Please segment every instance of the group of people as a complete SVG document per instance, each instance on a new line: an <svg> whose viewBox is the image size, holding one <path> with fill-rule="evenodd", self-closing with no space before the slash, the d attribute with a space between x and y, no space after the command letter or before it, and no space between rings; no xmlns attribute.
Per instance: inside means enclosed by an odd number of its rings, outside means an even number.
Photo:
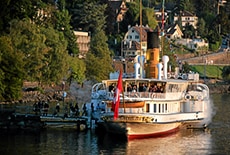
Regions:
<svg viewBox="0 0 230 155"><path fill-rule="evenodd" d="M34 103L33 107L33 111L34 111L36 115L38 114L42 115L41 114L44 116L47 116L48 114L49 109L49 105L48 102L43 101L39 101L39 102Z"/></svg>
<svg viewBox="0 0 230 155"><path fill-rule="evenodd" d="M153 92L162 93L164 92L164 87L159 85L151 85L149 89L149 92Z"/></svg>
<svg viewBox="0 0 230 155"><path fill-rule="evenodd" d="M102 104L98 103L97 104L96 108L94 107L94 103L91 103L91 108L92 112L97 112L95 111L100 112L105 112L106 106L107 105L103 102L100 103Z"/></svg>
<svg viewBox="0 0 230 155"><path fill-rule="evenodd" d="M33 111L34 111L36 115L47 116L48 116L48 114L50 110L50 106L48 102L42 101L40 101L33 104ZM81 111L78 105L78 103L75 104L75 106L71 103L66 103L64 107L62 113L63 111L64 117L68 117L68 116L72 117L77 116L75 117L80 116L80 111ZM59 115L61 111L61 107L59 102L58 102L55 107L56 108L52 108L53 110L53 114L51 111L51 115L54 116L59 116ZM82 115L85 115L86 111L86 106L85 103L82 109Z"/></svg>
<svg viewBox="0 0 230 155"><path fill-rule="evenodd" d="M81 115L82 116L87 116L87 109L88 111L86 104L83 105L82 110L82 114L80 114L81 111L78 105L78 103L75 104L75 106L71 103L65 103L63 110L62 110L64 118L65 117L77 117ZM50 107L49 103L47 102L42 101L40 102L41 101L34 103L33 108L33 110L37 116L37 114L44 116L48 116L49 111ZM91 108L92 112L105 112L106 106L107 105L103 102L99 104L99 102L95 107L93 103L91 103ZM60 103L57 103L53 112L51 115L54 116L59 116L59 115L61 111Z"/></svg>
<svg viewBox="0 0 230 155"><path fill-rule="evenodd" d="M70 117L68 116L72 117L76 117L80 115L80 112L79 107L77 102L75 105L74 107L72 103L69 104L69 106L68 108L68 103L66 103L64 109L64 117ZM54 115L57 116L58 116L58 115L60 111L60 106L58 102L55 109L56 109L56 110Z"/></svg>

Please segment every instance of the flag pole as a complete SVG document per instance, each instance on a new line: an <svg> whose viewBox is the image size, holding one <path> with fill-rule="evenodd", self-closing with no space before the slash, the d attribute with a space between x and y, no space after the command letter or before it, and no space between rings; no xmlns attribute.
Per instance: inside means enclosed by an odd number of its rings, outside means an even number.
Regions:
<svg viewBox="0 0 230 155"><path fill-rule="evenodd" d="M119 111L120 98L120 94L123 92L123 88L122 84L123 86L122 75L121 68L120 71L119 75L116 89L114 95L113 105L114 113L114 119L115 121L118 117Z"/></svg>
<svg viewBox="0 0 230 155"><path fill-rule="evenodd" d="M124 113L126 113L126 109L124 97L124 89L122 88L123 103ZM123 86L123 80L122 82L122 86Z"/></svg>

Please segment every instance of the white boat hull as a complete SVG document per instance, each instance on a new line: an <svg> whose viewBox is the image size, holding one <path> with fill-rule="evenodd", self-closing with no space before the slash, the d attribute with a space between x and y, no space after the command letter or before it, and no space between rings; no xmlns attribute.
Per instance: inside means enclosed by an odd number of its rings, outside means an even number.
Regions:
<svg viewBox="0 0 230 155"><path fill-rule="evenodd" d="M146 138L159 137L166 136L170 134L174 133L178 131L181 125L181 123L179 122L161 124L159 123L148 123L142 122L144 123L134 122L128 122L130 123L124 122L118 122L114 121L116 122L104 122L101 124L106 130L106 132L114 134L122 135L127 137L127 139L135 139Z"/></svg>
<svg viewBox="0 0 230 155"><path fill-rule="evenodd" d="M124 135L129 139L138 138L144 138L164 136L177 131L181 128L187 127L192 128L202 128L204 124L206 126L210 121L212 111L209 96L209 89L205 84L181 80L172 80L168 79L164 80L150 79L123 79L124 87L125 85L124 92L119 96L121 100L120 99L119 105L116 101L115 105L118 104L118 109L113 110L114 99L114 95L106 89L100 89L103 88L108 88L117 81L115 80L106 80L101 83L95 85L92 90L92 97L91 104L94 107L98 105L103 107L103 111L92 115L99 125L105 128L106 132ZM142 89L142 84L147 84L147 86L151 86L153 84L164 87L163 92L141 91L130 92L128 88L133 82ZM118 119L114 120L114 116L117 117L117 113L112 112L114 111L119 113Z"/></svg>
<svg viewBox="0 0 230 155"><path fill-rule="evenodd" d="M122 115L122 114L116 119L118 120L113 120L113 115L111 114L105 114L101 116L101 121L98 122L98 125L101 126L109 133L121 135L127 137L127 139L135 139L142 138L159 137L166 136L177 131L181 128L192 127L197 126L202 127L203 117L202 113L189 113L185 114L177 113L179 114L159 115L145 115L137 114L139 115L128 114Z"/></svg>

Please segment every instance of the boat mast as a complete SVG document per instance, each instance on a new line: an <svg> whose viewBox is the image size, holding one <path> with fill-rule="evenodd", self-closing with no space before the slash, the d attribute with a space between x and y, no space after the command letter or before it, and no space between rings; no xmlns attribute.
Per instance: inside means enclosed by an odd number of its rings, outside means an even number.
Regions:
<svg viewBox="0 0 230 155"><path fill-rule="evenodd" d="M140 30L140 78L142 78L143 77L142 72L143 68L142 55L143 55L142 52L142 0L140 0L140 5L139 3L140 7L140 28L139 26Z"/></svg>
<svg viewBox="0 0 230 155"><path fill-rule="evenodd" d="M161 55L162 53L161 57L163 57L163 51L164 37L164 10L165 0L162 0L162 15L161 28L161 35L160 33L161 39Z"/></svg>

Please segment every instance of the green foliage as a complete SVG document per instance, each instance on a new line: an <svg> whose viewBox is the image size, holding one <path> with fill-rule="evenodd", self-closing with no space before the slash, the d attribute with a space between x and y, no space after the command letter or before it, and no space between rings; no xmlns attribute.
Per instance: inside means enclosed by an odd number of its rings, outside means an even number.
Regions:
<svg viewBox="0 0 230 155"><path fill-rule="evenodd" d="M44 56L48 51L49 49L46 47L45 42L45 35L41 34L39 30L35 24L30 24L29 20L21 21L14 20L12 21L11 22L10 33L9 35L12 40L13 45L12 49L13 48L22 54L22 58L25 64L24 67L25 72L25 76L24 78L31 81L35 81L41 78L42 75L40 70L45 62L43 62Z"/></svg>
<svg viewBox="0 0 230 155"><path fill-rule="evenodd" d="M221 77L222 76L224 80L230 82L230 66L225 66L222 71Z"/></svg>
<svg viewBox="0 0 230 155"><path fill-rule="evenodd" d="M144 10L143 8L143 14L142 12L143 16L143 25L147 25L153 29L155 29L157 25L157 22L154 15L154 10L149 8L145 8Z"/></svg>
<svg viewBox="0 0 230 155"><path fill-rule="evenodd" d="M193 26L191 25L186 24L186 26L184 28L183 33L186 39L187 38L194 38L195 36L195 30Z"/></svg>
<svg viewBox="0 0 230 155"><path fill-rule="evenodd" d="M209 44L209 48L213 51L217 51L219 49L220 45L221 45L219 41L218 41L214 43L211 43Z"/></svg>
<svg viewBox="0 0 230 155"><path fill-rule="evenodd" d="M69 68L68 61L68 57L70 57L67 52L67 43L64 37L63 33L59 32L55 30L51 27L45 27L39 26L39 27L35 24L31 24L29 20L18 21L16 20L11 20L10 34L1 37L1 66L0 85L2 85L0 94L1 93L0 97L11 100L20 98L20 94L23 80L36 81L45 84L49 84L53 82L58 82L63 79L67 72Z"/></svg>
<svg viewBox="0 0 230 155"><path fill-rule="evenodd" d="M200 77L204 77L204 76L208 78L213 78L222 79L221 74L222 74L222 70L223 66L207 65L193 65L195 66L190 66L191 71L199 73Z"/></svg>
<svg viewBox="0 0 230 155"><path fill-rule="evenodd" d="M0 51L1 55L0 68L0 94L0 101L8 100L12 100L20 98L21 94L21 90L22 86L24 73L23 66L24 65L22 53L18 52L18 51L13 49L12 47L12 43L11 38L6 36L2 36L1 38L0 36Z"/></svg>
<svg viewBox="0 0 230 155"><path fill-rule="evenodd" d="M199 34L202 38L206 36L207 32L205 20L202 18L201 17L198 21L198 32Z"/></svg>
<svg viewBox="0 0 230 155"><path fill-rule="evenodd" d="M107 6L102 4L97 3L93 1L85 1L81 3L71 3L67 5L67 9L68 9L72 16L71 25L74 27L72 28L81 29L84 31L89 31L93 33L98 29L100 30L100 29L104 30L105 26L106 16L104 13L106 9Z"/></svg>
<svg viewBox="0 0 230 155"><path fill-rule="evenodd" d="M68 11L63 9L62 11L55 11L54 16L55 16L54 27L57 30L64 33L64 36L67 41L67 49L69 54L72 54L77 55L79 52L78 47L76 41L76 37L73 32L72 28L70 24L71 18ZM60 7L65 7L61 5Z"/></svg>
<svg viewBox="0 0 230 155"><path fill-rule="evenodd" d="M9 22L13 19L17 19L20 20L26 18L30 18L32 19L36 14L37 8L36 10L35 6L38 6L42 3L37 0L1 0L0 3L0 34L2 34L6 31L9 26Z"/></svg>
<svg viewBox="0 0 230 155"><path fill-rule="evenodd" d="M68 69L68 66L66 60L67 54L66 50L67 46L67 43L62 33L55 30L51 27L46 28L41 26L39 27L35 24L31 24L29 20L22 21L18 21L16 20L11 22L11 29L10 36L14 45L13 48L22 54L22 57L25 64L24 67L25 73L25 79L31 81L37 81L45 83L57 82L62 79Z"/></svg>
<svg viewBox="0 0 230 155"><path fill-rule="evenodd" d="M86 62L86 77L91 80L96 81L100 81L109 77L109 73L113 71L112 65L111 52L108 47L107 43L107 38L105 35L104 31L100 30L101 31L97 31L93 36L91 42L91 51L87 53Z"/></svg>
<svg viewBox="0 0 230 155"><path fill-rule="evenodd" d="M84 74L86 70L86 66L85 65L84 60L82 60L76 57L69 57L68 63L69 61L70 65L69 63L70 67L70 69L68 77L69 84L71 84L74 80L78 82L79 83L83 83L83 82L85 79L85 74Z"/></svg>
<svg viewBox="0 0 230 155"><path fill-rule="evenodd" d="M41 69L42 75L40 78L40 81L44 83L59 82L67 72L69 68L68 62L67 60L68 54L66 50L67 48L67 43L64 37L63 33L58 32L53 29L54 28L48 27L50 28L45 28L41 29L41 33L43 33L46 37L45 43L47 48L50 49L44 56L43 63L43 65Z"/></svg>
<svg viewBox="0 0 230 155"><path fill-rule="evenodd" d="M139 8L139 3L135 2L137 3L133 2L129 2L131 3L127 3L127 7L130 9L126 12L126 14L123 21L120 24L120 28L121 32L122 32L126 33L128 29L128 25L132 25L131 26L141 23L139 21L140 10L139 12L140 6Z"/></svg>
<svg viewBox="0 0 230 155"><path fill-rule="evenodd" d="M191 72L191 68L189 64L187 63L189 62L185 62L183 65L183 72L185 73L189 73L190 70Z"/></svg>
<svg viewBox="0 0 230 155"><path fill-rule="evenodd" d="M169 62L172 68L172 71L175 71L175 67L176 67L178 66L176 61L175 56L173 52L171 52L170 47L170 43L168 39L167 40L165 36L164 36L162 37L161 38L161 47L163 47L163 51L160 53L160 57L161 59L163 55L167 55L169 58L170 62Z"/></svg>

